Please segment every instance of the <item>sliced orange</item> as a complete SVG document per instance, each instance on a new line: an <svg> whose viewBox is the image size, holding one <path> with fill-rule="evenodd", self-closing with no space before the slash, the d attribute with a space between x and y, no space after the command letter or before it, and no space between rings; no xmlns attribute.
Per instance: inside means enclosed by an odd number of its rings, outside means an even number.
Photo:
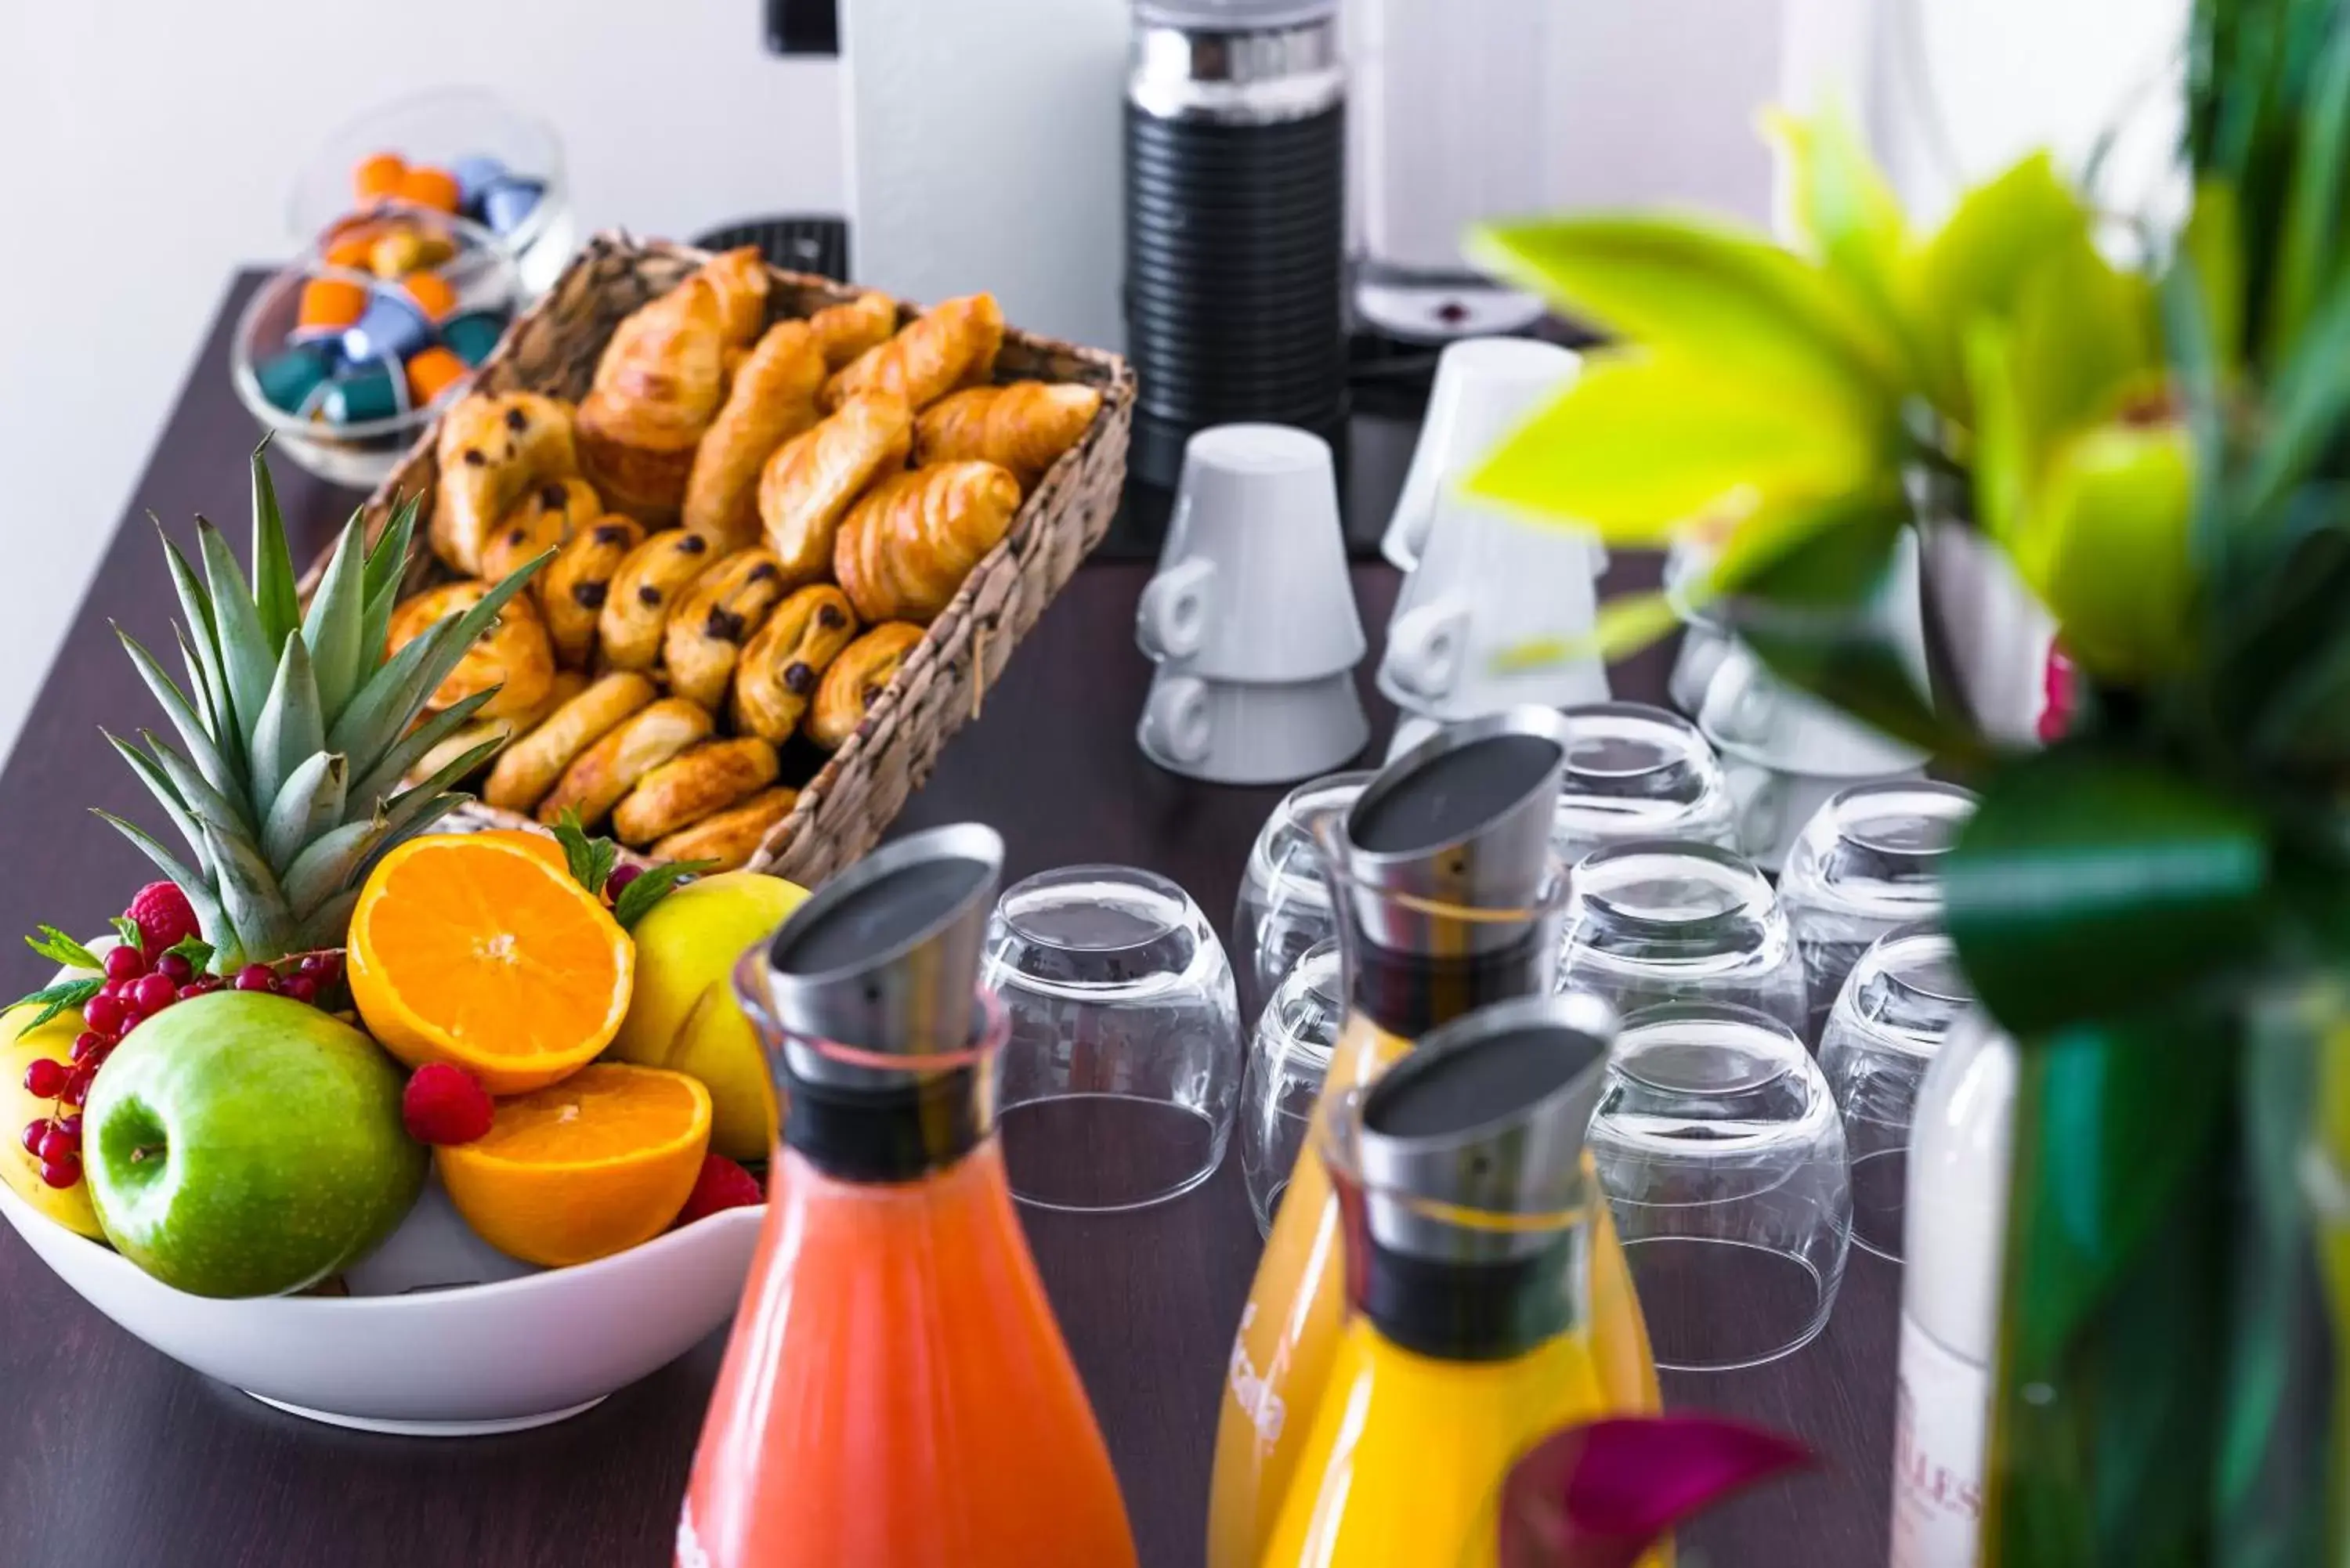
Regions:
<svg viewBox="0 0 2350 1568"><path fill-rule="evenodd" d="M417 837L394 849L370 872L353 913L348 940L348 972L354 1000L370 1032L393 1055L411 1066L439 1060L466 1067L496 1096L524 1093L556 1082L584 1065L610 1042L626 1014L633 986L634 946L601 902L573 880L559 856L505 834L450 834Z"/></svg>
<svg viewBox="0 0 2350 1568"><path fill-rule="evenodd" d="M474 836L490 841L514 844L536 855L568 874L568 861L561 845L550 833L534 829L487 829L476 833Z"/></svg>
<svg viewBox="0 0 2350 1568"><path fill-rule="evenodd" d="M490 1133L470 1144L438 1147L434 1156L443 1183L459 1212L483 1239L511 1256L552 1268L581 1263L633 1247L659 1234L672 1222L691 1194L708 1147L712 1106L706 1087L691 1076L665 1070L607 1063L587 1066L556 1085L499 1103Z"/></svg>

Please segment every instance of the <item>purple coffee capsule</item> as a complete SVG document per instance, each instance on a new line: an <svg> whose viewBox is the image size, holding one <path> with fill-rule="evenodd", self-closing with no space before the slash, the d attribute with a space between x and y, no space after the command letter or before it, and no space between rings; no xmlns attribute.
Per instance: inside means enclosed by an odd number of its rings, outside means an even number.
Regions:
<svg viewBox="0 0 2350 1568"><path fill-rule="evenodd" d="M372 295L361 318L340 336L344 358L353 363L381 358L400 361L432 341L432 326L414 303L389 292L380 291Z"/></svg>
<svg viewBox="0 0 2350 1568"><path fill-rule="evenodd" d="M544 194L543 182L524 178L510 177L490 186L483 197L482 208L484 220L494 232L501 235L509 235L527 222Z"/></svg>
<svg viewBox="0 0 2350 1568"><path fill-rule="evenodd" d="M450 169L459 185L461 207L465 215L478 219L481 215L483 201L490 188L509 176L506 167L496 158L476 154L459 159Z"/></svg>

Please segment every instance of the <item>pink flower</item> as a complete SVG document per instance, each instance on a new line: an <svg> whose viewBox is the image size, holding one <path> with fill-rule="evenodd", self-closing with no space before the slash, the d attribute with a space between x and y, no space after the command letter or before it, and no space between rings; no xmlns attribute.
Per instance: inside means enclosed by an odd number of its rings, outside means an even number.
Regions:
<svg viewBox="0 0 2350 1568"><path fill-rule="evenodd" d="M1702 1413L1604 1419L1560 1430L1524 1454L1503 1482L1499 1551L1500 1568L1628 1568L1659 1538L1721 1499L1771 1477L1813 1465L1814 1457L1802 1442L1766 1429Z"/></svg>

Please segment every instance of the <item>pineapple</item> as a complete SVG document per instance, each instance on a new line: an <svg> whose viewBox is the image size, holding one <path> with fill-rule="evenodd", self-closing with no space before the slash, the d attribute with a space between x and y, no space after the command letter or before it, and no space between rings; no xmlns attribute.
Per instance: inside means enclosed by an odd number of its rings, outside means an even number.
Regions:
<svg viewBox="0 0 2350 1568"><path fill-rule="evenodd" d="M261 448L253 454L253 574L250 587L219 529L199 518L202 579L177 546L163 539L185 622L175 628L189 682L185 691L138 640L116 630L177 733L179 748L144 730L139 745L108 733L186 842L192 865L133 823L99 812L188 895L221 973L309 950L341 947L361 880L380 856L432 824L463 797L447 789L495 749L494 740L467 750L409 788L402 778L437 743L469 722L493 692L484 691L414 723L459 659L546 556L522 566L468 610L442 620L386 661L384 650L419 506L413 499L399 507L371 550L356 514L343 532L307 613L301 607L280 512Z"/></svg>

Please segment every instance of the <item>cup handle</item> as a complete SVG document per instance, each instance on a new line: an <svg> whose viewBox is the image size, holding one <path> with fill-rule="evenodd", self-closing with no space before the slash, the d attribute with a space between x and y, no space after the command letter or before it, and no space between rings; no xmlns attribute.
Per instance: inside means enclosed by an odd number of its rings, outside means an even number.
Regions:
<svg viewBox="0 0 2350 1568"><path fill-rule="evenodd" d="M1137 645L1154 663L1196 656L1204 640L1210 613L1215 564L1202 557L1189 557L1160 571L1146 585L1137 607L1136 631Z"/></svg>
<svg viewBox="0 0 2350 1568"><path fill-rule="evenodd" d="M1171 676L1154 682L1142 716L1143 733L1153 748L1170 760L1189 765L1205 762L1211 741L1206 683L1194 676Z"/></svg>
<svg viewBox="0 0 2350 1568"><path fill-rule="evenodd" d="M1467 641L1468 614L1463 607L1440 600L1411 607L1392 623L1383 660L1385 669L1394 683L1421 701L1438 701L1449 694L1457 680Z"/></svg>

